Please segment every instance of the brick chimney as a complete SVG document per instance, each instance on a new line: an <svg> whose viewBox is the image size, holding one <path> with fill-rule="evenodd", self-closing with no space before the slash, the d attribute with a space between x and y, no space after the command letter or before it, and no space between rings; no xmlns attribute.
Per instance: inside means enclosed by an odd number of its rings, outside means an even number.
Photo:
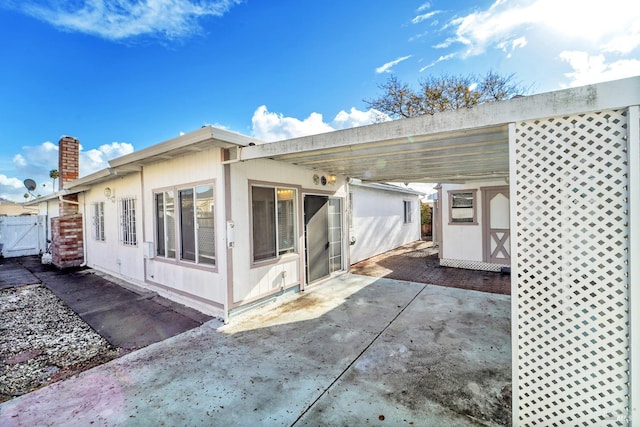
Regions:
<svg viewBox="0 0 640 427"><path fill-rule="evenodd" d="M77 267L82 265L84 261L83 242L83 227L82 214L79 208L77 194L64 196L59 202L59 217L51 218L52 238L52 263L59 268ZM66 136L59 139L59 187L61 191L70 182L79 178L79 140L73 137Z"/></svg>
<svg viewBox="0 0 640 427"><path fill-rule="evenodd" d="M70 136L64 136L59 141L59 187L60 191L64 188L64 184L79 178L79 140Z"/></svg>

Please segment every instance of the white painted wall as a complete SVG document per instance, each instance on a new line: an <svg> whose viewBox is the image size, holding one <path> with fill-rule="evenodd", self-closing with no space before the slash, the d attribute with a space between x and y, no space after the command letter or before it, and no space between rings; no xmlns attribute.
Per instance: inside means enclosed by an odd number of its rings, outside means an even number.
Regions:
<svg viewBox="0 0 640 427"><path fill-rule="evenodd" d="M188 262L156 257L144 260L146 266L145 283L160 294L213 315L222 315L226 297L226 234L223 168L220 164L220 149L215 147L210 149L145 166L143 170L144 182L144 236L142 241L152 243L155 254L156 242L155 206L154 193L174 187L181 187L199 184L210 184L214 186L214 211L216 243L216 266L198 265ZM143 265L143 259L139 263Z"/></svg>
<svg viewBox="0 0 640 427"><path fill-rule="evenodd" d="M303 194L325 194L345 198L345 180L338 176L336 184L314 184L313 175L329 175L319 171L314 171L271 160L253 160L247 162L235 163L231 165L232 218L236 225L235 232L235 246L233 250L233 300L235 304L250 302L275 292L298 285L304 286ZM253 265L251 257L250 188L250 182L254 182L297 189L298 239L297 253L286 255L275 261ZM285 277L282 276L282 271L286 271Z"/></svg>
<svg viewBox="0 0 640 427"><path fill-rule="evenodd" d="M507 184L502 180L482 181L464 184L442 184L442 188L440 204L442 221L441 236L440 258L444 259L483 262L483 236L482 232L483 216L482 208L483 204L481 187L488 187L503 186ZM477 224L450 224L448 191L453 190L465 190L468 189L476 189L476 206ZM504 210L503 215L499 215L495 212L497 218L509 218L509 206L507 204L503 206ZM503 223L508 225L508 220L503 221Z"/></svg>
<svg viewBox="0 0 640 427"><path fill-rule="evenodd" d="M142 246L142 215L143 211L140 181L140 174L137 173L113 179L96 185L90 190L79 195L80 209L83 215L84 223L84 241L87 266L102 271L131 282L139 284L144 283L144 270ZM125 246L120 241L120 198L136 198L137 246ZM100 241L94 238L92 203L104 202L104 227L105 241ZM112 189L112 198L107 199L104 194L104 190L107 186Z"/></svg>
<svg viewBox="0 0 640 427"><path fill-rule="evenodd" d="M48 200L43 202L38 203L37 207L38 211L37 210L38 215L42 215L46 216L46 240L51 240L51 219L59 216L59 203L57 199L52 200Z"/></svg>
<svg viewBox="0 0 640 427"><path fill-rule="evenodd" d="M418 196L405 193L383 190L352 184L350 190L352 197L352 229L350 233L351 241L355 239L355 243L350 246L350 260L352 264L421 238L420 217L420 201ZM404 200L412 201L413 208L412 223L404 224Z"/></svg>

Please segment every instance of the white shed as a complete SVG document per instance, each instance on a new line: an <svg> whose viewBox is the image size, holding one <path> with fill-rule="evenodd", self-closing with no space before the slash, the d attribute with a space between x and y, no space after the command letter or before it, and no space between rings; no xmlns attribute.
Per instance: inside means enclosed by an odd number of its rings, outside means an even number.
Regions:
<svg viewBox="0 0 640 427"><path fill-rule="evenodd" d="M414 190L386 183L363 183L359 180L352 180L349 191L350 209L349 225L350 243L350 260L352 264L417 240L421 239L420 216L420 197L425 194Z"/></svg>
<svg viewBox="0 0 640 427"><path fill-rule="evenodd" d="M438 216L437 221L440 232L437 236L439 250L440 266L495 271L503 271L511 266L511 256L509 187L505 179L500 180L472 182L462 184L442 184L438 186Z"/></svg>

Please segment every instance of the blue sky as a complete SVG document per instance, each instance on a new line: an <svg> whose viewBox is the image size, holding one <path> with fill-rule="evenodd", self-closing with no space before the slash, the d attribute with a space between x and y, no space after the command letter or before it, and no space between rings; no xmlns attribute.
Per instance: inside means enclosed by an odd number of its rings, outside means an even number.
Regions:
<svg viewBox="0 0 640 427"><path fill-rule="evenodd" d="M208 124L269 141L371 123L374 115L362 100L377 97L380 85L392 75L416 87L420 78L444 74L485 74L489 69L504 75L511 74L534 93L640 75L640 11L633 0L502 0L473 2L442 0L363 1L149 0L2 0L0 12L0 198L24 202L23 180L30 177L38 183L38 194L48 194L54 190L48 172L57 166L57 142L62 135L73 135L81 141L81 176L105 168L108 160L163 141Z"/></svg>

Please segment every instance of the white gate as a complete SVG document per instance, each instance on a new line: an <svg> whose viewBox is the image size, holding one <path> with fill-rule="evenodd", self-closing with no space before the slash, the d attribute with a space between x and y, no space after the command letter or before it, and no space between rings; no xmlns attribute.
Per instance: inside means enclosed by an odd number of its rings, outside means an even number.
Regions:
<svg viewBox="0 0 640 427"><path fill-rule="evenodd" d="M46 249L46 235L45 230L46 216L39 216L32 215L28 216L6 216L0 217L0 240L1 252L4 257L15 257L33 255L37 255Z"/></svg>
<svg viewBox="0 0 640 427"><path fill-rule="evenodd" d="M516 142L512 146L512 178L516 181L511 190L517 216L516 270L517 276L516 340L517 362L514 385L517 389L514 425L561 425L582 426L627 424L630 413L630 376L629 181L629 165L627 135L627 110L599 112L517 123L512 130Z"/></svg>

